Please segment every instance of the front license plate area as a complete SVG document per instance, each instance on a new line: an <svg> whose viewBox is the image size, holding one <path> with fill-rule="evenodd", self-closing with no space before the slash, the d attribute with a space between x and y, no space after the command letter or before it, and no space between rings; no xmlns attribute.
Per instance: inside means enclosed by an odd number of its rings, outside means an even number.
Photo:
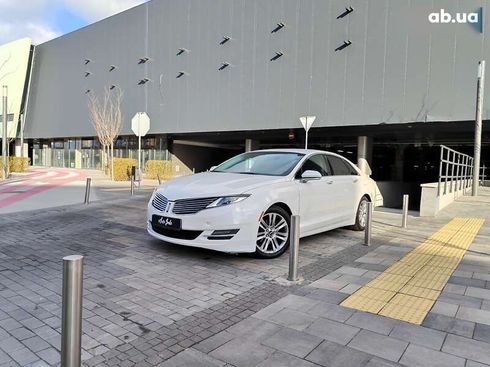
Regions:
<svg viewBox="0 0 490 367"><path fill-rule="evenodd" d="M181 219L162 216L157 215L153 215L152 218L152 224L157 227L174 230L181 230L182 224L182 223Z"/></svg>

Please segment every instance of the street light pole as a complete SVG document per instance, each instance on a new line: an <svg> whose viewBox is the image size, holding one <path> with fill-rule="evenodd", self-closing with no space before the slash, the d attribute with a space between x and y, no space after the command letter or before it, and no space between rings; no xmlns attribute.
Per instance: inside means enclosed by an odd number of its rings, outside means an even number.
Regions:
<svg viewBox="0 0 490 367"><path fill-rule="evenodd" d="M2 169L2 178L5 180L8 176L8 164L7 141L7 120L8 116L7 111L7 104L8 88L5 84L3 87L3 126L2 133L3 131L2 138L2 158L3 162Z"/></svg>
<svg viewBox="0 0 490 367"><path fill-rule="evenodd" d="M478 71L477 94L476 114L475 123L474 150L474 158L472 190L472 196L478 196L478 191L480 168L481 147L482 125L482 116L484 92L485 76L485 62L483 59L479 64Z"/></svg>

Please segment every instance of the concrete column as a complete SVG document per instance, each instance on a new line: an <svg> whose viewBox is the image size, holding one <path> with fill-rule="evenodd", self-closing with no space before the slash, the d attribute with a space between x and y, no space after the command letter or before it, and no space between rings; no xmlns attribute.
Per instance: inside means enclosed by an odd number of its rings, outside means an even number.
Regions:
<svg viewBox="0 0 490 367"><path fill-rule="evenodd" d="M250 139L246 139L245 142L245 152L251 152L249 151L257 150L259 147L259 142L258 140Z"/></svg>
<svg viewBox="0 0 490 367"><path fill-rule="evenodd" d="M21 157L22 155L22 148L23 150L23 156L26 157L28 156L28 146L27 142L24 142L23 147L21 147L21 141L20 139L16 139L15 142L15 152L14 152L16 157Z"/></svg>
<svg viewBox="0 0 490 367"><path fill-rule="evenodd" d="M358 136L358 145L357 162L358 166L363 172L370 173L369 165L373 164L372 163L372 153L373 149L372 138L367 136Z"/></svg>

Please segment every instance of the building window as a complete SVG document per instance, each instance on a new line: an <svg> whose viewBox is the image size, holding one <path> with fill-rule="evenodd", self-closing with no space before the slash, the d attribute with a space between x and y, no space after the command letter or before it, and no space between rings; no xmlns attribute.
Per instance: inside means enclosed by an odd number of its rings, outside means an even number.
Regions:
<svg viewBox="0 0 490 367"><path fill-rule="evenodd" d="M94 144L93 145L94 141L92 140L88 140L82 139L82 149L92 149Z"/></svg>

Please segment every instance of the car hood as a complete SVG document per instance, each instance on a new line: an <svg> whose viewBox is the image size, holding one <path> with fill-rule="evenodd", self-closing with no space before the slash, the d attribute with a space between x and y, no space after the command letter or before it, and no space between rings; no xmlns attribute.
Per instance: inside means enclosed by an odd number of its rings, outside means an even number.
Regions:
<svg viewBox="0 0 490 367"><path fill-rule="evenodd" d="M268 186L274 183L284 181L288 178L284 177L257 175L253 175L229 173L208 172L181 177L170 180L163 185L157 190L171 200L232 195L244 193L262 186Z"/></svg>

